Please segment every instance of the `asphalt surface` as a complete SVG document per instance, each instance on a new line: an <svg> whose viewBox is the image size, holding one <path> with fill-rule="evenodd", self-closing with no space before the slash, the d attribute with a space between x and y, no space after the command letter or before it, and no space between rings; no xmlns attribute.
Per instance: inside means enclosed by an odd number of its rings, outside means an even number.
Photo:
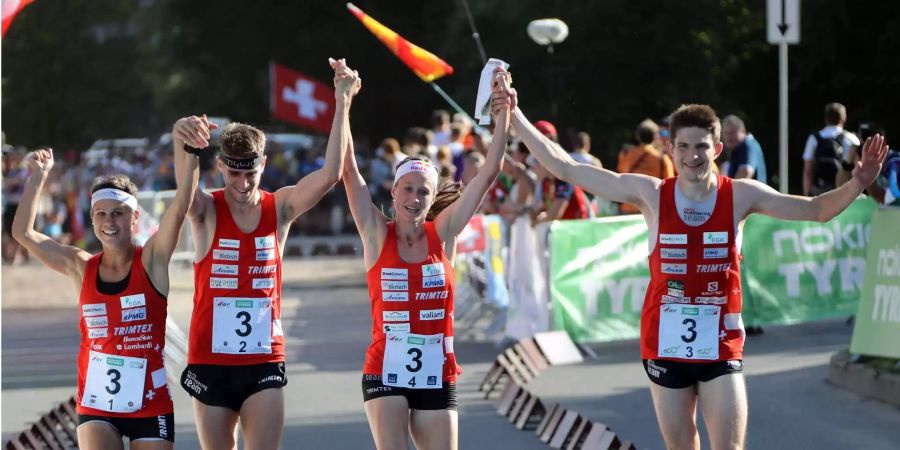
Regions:
<svg viewBox="0 0 900 450"><path fill-rule="evenodd" d="M287 260L284 272L283 303L289 385L285 388L286 412L283 449L365 449L374 448L363 410L360 383L361 367L371 325L361 257ZM746 347L745 371L750 394L749 449L897 449L900 438L900 409L826 384L827 362L834 352L849 345L852 328L840 321L767 329L764 335L750 337ZM36 266L3 267L2 305L2 435L4 441L74 391L78 328L73 290L62 277ZM646 378L641 368L636 341L591 346L599 358L578 365L551 367L527 386L547 404L559 403L607 426L642 449L664 449L656 424ZM458 382L461 449L547 449L531 432L517 430L496 413L496 399L484 400L477 387L499 350L493 343L460 342L455 347L465 371ZM169 299L169 314L187 333L191 307L190 268L173 266L173 289ZM175 400L177 449L199 449L188 396L177 385L173 390Z"/></svg>

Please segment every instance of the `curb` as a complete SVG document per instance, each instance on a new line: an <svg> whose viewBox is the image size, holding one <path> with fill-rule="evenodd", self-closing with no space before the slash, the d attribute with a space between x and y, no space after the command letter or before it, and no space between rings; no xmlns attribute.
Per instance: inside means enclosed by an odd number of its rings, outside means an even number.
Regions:
<svg viewBox="0 0 900 450"><path fill-rule="evenodd" d="M848 390L865 397L871 398L900 407L900 375L890 373L880 372L863 364L850 362L850 352L845 349L834 354L831 359L827 381L837 386Z"/></svg>

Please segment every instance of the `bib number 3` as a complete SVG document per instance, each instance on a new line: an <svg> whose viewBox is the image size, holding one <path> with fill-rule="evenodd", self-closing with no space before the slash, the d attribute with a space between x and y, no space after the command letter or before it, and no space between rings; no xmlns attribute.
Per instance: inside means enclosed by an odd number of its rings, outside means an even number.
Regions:
<svg viewBox="0 0 900 450"><path fill-rule="evenodd" d="M444 356L443 351L443 334L429 335L407 334L388 334L386 337L385 353L383 363L382 383L387 386L401 387L413 389L436 389L442 387L442 376Z"/></svg>
<svg viewBox="0 0 900 450"><path fill-rule="evenodd" d="M272 352L271 346L272 336L272 300L267 298L216 298L214 301L212 349L213 353L235 354L267 354Z"/></svg>
<svg viewBox="0 0 900 450"><path fill-rule="evenodd" d="M107 354L91 351L89 355L89 361L84 389L81 401L81 406L97 409L108 412L125 413L139 411L142 407L147 362L146 359Z"/></svg>
<svg viewBox="0 0 900 450"><path fill-rule="evenodd" d="M673 358L707 360L717 360L719 355L719 327L720 307L715 305L681 305L665 304L660 306L658 356L662 358Z"/></svg>

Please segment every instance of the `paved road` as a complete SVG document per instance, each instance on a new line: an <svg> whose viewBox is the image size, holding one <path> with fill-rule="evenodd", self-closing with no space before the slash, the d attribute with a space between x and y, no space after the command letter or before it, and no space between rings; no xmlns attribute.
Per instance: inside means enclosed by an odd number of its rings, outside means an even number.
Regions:
<svg viewBox="0 0 900 450"><path fill-rule="evenodd" d="M311 260L291 260L286 263L284 291L284 321L287 336L288 376L284 449L364 449L373 447L361 403L360 370L370 326L361 259L353 258L326 258ZM771 329L748 342L746 367L751 403L748 449L843 449L847 448L896 449L900 438L900 410L833 387L824 381L828 359L833 352L848 345L851 329L838 322ZM72 370L77 346L77 312L71 302L71 289L62 278L35 267L4 269L2 332L2 430L4 439L72 392L75 380ZM558 402L608 426L643 449L664 448L654 420L646 379L636 361L637 343L633 341L593 346L600 358L577 366L550 368L528 387L548 402ZM546 449L531 433L518 431L495 413L495 403L483 400L476 388L497 352L492 344L459 342L456 349L466 373L459 379L461 449ZM169 313L186 331L191 309L189 268L174 268ZM177 448L198 449L188 397L180 388L175 388ZM40 300L29 300L28 283L40 280Z"/></svg>

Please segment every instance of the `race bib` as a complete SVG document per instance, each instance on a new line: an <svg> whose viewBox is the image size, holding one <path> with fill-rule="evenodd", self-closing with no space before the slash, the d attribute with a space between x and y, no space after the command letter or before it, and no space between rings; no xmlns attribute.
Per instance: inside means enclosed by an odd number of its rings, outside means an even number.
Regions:
<svg viewBox="0 0 900 450"><path fill-rule="evenodd" d="M272 352L271 344L272 338L272 300L267 298L221 298L214 298L212 353L237 354L268 354Z"/></svg>
<svg viewBox="0 0 900 450"><path fill-rule="evenodd" d="M443 349L443 334L425 335L402 333L388 333L386 337L386 345L383 363L382 383L387 386L400 387L414 389L435 389L442 388L442 374L444 358Z"/></svg>
<svg viewBox="0 0 900 450"><path fill-rule="evenodd" d="M142 358L127 357L91 351L89 355L89 361L81 406L117 413L127 413L140 410L142 406L147 360Z"/></svg>
<svg viewBox="0 0 900 450"><path fill-rule="evenodd" d="M714 360L718 359L719 342L718 344L720 307L715 305L696 305L662 304L660 310L658 356L662 358L676 358L706 360Z"/></svg>

